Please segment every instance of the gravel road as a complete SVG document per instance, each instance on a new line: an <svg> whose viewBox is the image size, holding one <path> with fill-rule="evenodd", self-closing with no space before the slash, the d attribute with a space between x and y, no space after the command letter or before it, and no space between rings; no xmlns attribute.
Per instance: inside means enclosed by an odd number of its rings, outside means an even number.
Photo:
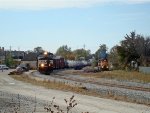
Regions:
<svg viewBox="0 0 150 113"><path fill-rule="evenodd" d="M64 100L65 98L69 98L73 95L75 95L75 98L78 104L73 111L73 113L79 113L89 111L87 112L94 113L150 113L150 109L148 106L137 104L130 103L126 102L122 102L113 100L105 99L89 96L82 95L71 93L73 92L67 92L56 90L46 89L42 87L32 85L28 83L24 83L20 81L17 81L8 76L9 71L3 71L5 72L0 72L0 90L1 94L0 95L0 99L4 101L2 102L0 100L0 113L3 113L5 110L9 108L9 107L2 104L3 103L8 103L12 102L12 97L17 98L19 97L17 95L19 94L21 99L19 100L24 102L24 100L28 102L28 108L29 106L31 110L32 109L34 108L34 100L36 96L37 103L39 103L37 107L38 110L34 112L45 112L41 109L43 109L43 104L47 102L52 100L53 97L55 97L55 103L58 104L64 109L65 104ZM30 111L25 111L25 109L27 109L25 105L22 105L24 110L24 111L19 112L32 112ZM14 102L18 101L17 99L13 99L13 103ZM23 97L28 99L22 99Z"/></svg>

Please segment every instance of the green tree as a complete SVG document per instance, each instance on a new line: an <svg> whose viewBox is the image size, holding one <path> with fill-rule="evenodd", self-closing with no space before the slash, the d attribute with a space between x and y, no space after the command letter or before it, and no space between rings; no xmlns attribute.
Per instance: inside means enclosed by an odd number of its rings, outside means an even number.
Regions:
<svg viewBox="0 0 150 113"><path fill-rule="evenodd" d="M122 63L124 68L132 61L134 60L134 61L139 58L139 56L136 50L136 33L135 32L131 32L130 35L126 34L125 38L124 36L125 40L123 40L119 43L121 43L121 45L117 47L117 49L119 57L120 62Z"/></svg>
<svg viewBox="0 0 150 113"><path fill-rule="evenodd" d="M77 49L73 51L74 55L75 55L75 59L78 60L80 60L81 58L85 58L83 59L88 60L90 55L91 55L91 54L90 50L81 49Z"/></svg>
<svg viewBox="0 0 150 113"><path fill-rule="evenodd" d="M98 47L100 48L95 52L95 59L98 61L100 58L100 53L103 51L107 52L106 51L108 50L108 46L107 48L106 44L102 44Z"/></svg>
<svg viewBox="0 0 150 113"><path fill-rule="evenodd" d="M44 52L43 48L38 46L39 47L35 47L34 50L35 53L43 53Z"/></svg>
<svg viewBox="0 0 150 113"><path fill-rule="evenodd" d="M12 58L10 53L9 52L6 56L5 60L5 64L9 67L13 67L14 66L14 62L13 58Z"/></svg>
<svg viewBox="0 0 150 113"><path fill-rule="evenodd" d="M56 52L56 56L57 55L61 56L68 60L74 60L75 58L73 52L72 53L71 48L66 45L62 45L64 46L59 47Z"/></svg>
<svg viewBox="0 0 150 113"><path fill-rule="evenodd" d="M114 45L116 46L112 47L109 53L109 54L108 58L110 63L113 65L113 69L119 69L121 65L121 64L119 60L119 56L117 50L118 45Z"/></svg>
<svg viewBox="0 0 150 113"><path fill-rule="evenodd" d="M123 65L125 68L128 65L130 65L131 61L138 61L136 60L140 59L140 64L142 64L143 63L146 56L150 56L150 38L148 37L145 38L144 36L134 33L136 32L134 31L132 32L128 35L127 33L125 37L124 37L125 39L120 42L120 46L117 47L117 49L120 61Z"/></svg>
<svg viewBox="0 0 150 113"><path fill-rule="evenodd" d="M150 65L150 63L148 63L146 59L150 57L150 37L148 36L149 37L145 37L141 35L137 35L136 38L136 50L140 58L139 57L139 61L141 65L146 66Z"/></svg>

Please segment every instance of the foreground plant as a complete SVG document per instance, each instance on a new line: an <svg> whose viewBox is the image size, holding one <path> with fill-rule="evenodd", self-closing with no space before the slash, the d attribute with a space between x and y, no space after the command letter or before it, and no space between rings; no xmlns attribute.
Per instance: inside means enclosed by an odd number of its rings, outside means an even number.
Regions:
<svg viewBox="0 0 150 113"><path fill-rule="evenodd" d="M69 100L65 99L64 100L66 104L66 108L64 110L59 107L61 106L54 104L55 97L54 96L50 104L44 107L44 110L46 110L46 112L55 113L72 113L72 109L76 106L77 106L77 103L75 99L73 98L75 97L73 94L72 98L71 96ZM81 112L84 113L90 113L88 112Z"/></svg>

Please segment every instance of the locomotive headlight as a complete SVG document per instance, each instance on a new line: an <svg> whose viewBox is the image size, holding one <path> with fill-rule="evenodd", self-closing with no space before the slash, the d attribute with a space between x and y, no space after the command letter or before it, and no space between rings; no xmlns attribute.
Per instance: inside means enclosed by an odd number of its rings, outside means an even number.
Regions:
<svg viewBox="0 0 150 113"><path fill-rule="evenodd" d="M48 55L48 52L45 51L44 54L45 56Z"/></svg>
<svg viewBox="0 0 150 113"><path fill-rule="evenodd" d="M44 67L44 64L41 64L41 67Z"/></svg>

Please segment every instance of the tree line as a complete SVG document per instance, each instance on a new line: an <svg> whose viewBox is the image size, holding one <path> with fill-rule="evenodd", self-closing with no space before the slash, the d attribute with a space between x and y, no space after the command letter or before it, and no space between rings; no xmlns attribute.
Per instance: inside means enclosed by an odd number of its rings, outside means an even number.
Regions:
<svg viewBox="0 0 150 113"><path fill-rule="evenodd" d="M108 53L108 59L111 64L116 68L118 69L122 68L123 69L127 67L131 67L131 62L134 61L139 66L149 66L150 64L150 36L144 36L140 34L136 34L136 33L137 32L133 31L128 34L125 35L123 40L119 42L121 43L120 44L116 45L110 49L110 50ZM56 54L57 55L63 56L65 59L74 60L78 60L83 57L86 60L93 57L95 58L94 65L95 66L96 66L99 58L99 53L102 51L107 51L108 49L107 45L105 44L101 44L100 46L94 54L91 54L90 50L86 50L82 48L81 49L77 49L73 51L72 52L71 48L66 45L64 45L58 48Z"/></svg>
<svg viewBox="0 0 150 113"><path fill-rule="evenodd" d="M82 59L87 60L91 58L91 51L90 50L86 50L82 48L81 49L77 49L73 51L72 52L71 47L68 47L67 45L64 45L60 46L57 50L55 54L54 52L54 55L59 56L61 56L67 60L81 60ZM38 53L43 53L45 50L44 51L42 47L35 47L33 52Z"/></svg>
<svg viewBox="0 0 150 113"><path fill-rule="evenodd" d="M117 69L128 67L132 66L131 65L132 60L133 61L137 63L141 66L150 66L150 36L144 36L140 34L136 34L136 33L137 32L133 31L128 34L125 35L124 38L119 44L112 47L108 53L108 60L110 64L111 64ZM107 51L108 49L107 45L105 44L101 44L100 46L94 54L91 54L91 51L83 48L77 49L75 50L71 50L71 47L66 46L68 45L63 45L59 47L54 55L62 56L63 57L67 60L82 60L80 59L88 60L92 58L96 58L95 59L93 63L93 66L96 66L98 62L99 58L99 53L102 51ZM44 52L44 51L42 47L35 47L33 51L29 50L27 51L29 52L40 53ZM9 54L6 59L6 64L8 64L12 62L13 60Z"/></svg>
<svg viewBox="0 0 150 113"><path fill-rule="evenodd" d="M78 60L83 59L88 60L91 56L91 51L90 50L86 50L82 48L81 49L77 49L73 51L72 52L71 47L66 46L68 45L64 45L60 47L59 47L56 52L56 56L57 55L63 56L65 59L72 60Z"/></svg>

